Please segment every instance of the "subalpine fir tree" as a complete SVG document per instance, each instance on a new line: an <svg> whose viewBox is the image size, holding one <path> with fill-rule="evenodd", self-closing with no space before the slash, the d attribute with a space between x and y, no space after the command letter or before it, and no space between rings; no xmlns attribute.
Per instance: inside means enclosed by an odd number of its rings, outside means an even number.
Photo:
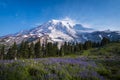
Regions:
<svg viewBox="0 0 120 80"><path fill-rule="evenodd" d="M12 49L11 46L8 50L6 57L6 59L13 59Z"/></svg>
<svg viewBox="0 0 120 80"><path fill-rule="evenodd" d="M81 52L79 51L83 50L83 44L79 43L75 43L77 44L74 44L74 52Z"/></svg>
<svg viewBox="0 0 120 80"><path fill-rule="evenodd" d="M55 56L59 55L58 54L58 50L59 52L58 47L57 45L59 44L55 43L54 43L52 47L52 53L53 51L52 55Z"/></svg>
<svg viewBox="0 0 120 80"><path fill-rule="evenodd" d="M8 50L7 54L6 59L12 59L16 60L17 58L17 46L15 42L14 43Z"/></svg>
<svg viewBox="0 0 120 80"><path fill-rule="evenodd" d="M3 60L4 59L5 49L5 45L2 45L0 52L0 59Z"/></svg>
<svg viewBox="0 0 120 80"><path fill-rule="evenodd" d="M103 38L101 42L101 46L103 46L109 43L110 41L108 38L104 37Z"/></svg>
<svg viewBox="0 0 120 80"><path fill-rule="evenodd" d="M29 44L26 40L24 43L23 56L23 58L28 58L29 56L28 57L29 53Z"/></svg>
<svg viewBox="0 0 120 80"><path fill-rule="evenodd" d="M75 43L72 42L70 45L70 49L71 53L74 53L75 49Z"/></svg>
<svg viewBox="0 0 120 80"><path fill-rule="evenodd" d="M68 45L66 41L63 46L64 53L65 55L69 53L68 52L67 45Z"/></svg>
<svg viewBox="0 0 120 80"><path fill-rule="evenodd" d="M16 61L17 57L17 46L15 41L12 47L13 59L15 59Z"/></svg>
<svg viewBox="0 0 120 80"><path fill-rule="evenodd" d="M69 41L67 44L66 52L67 54L71 54L72 52L71 47L71 43Z"/></svg>
<svg viewBox="0 0 120 80"><path fill-rule="evenodd" d="M24 57L23 52L24 54L24 47L25 43L26 42L22 41L18 48L18 53L17 51L18 55L17 53L18 58L23 58Z"/></svg>
<svg viewBox="0 0 120 80"><path fill-rule="evenodd" d="M80 44L76 43L74 45L74 53L77 52L81 51L80 50L79 45Z"/></svg>
<svg viewBox="0 0 120 80"><path fill-rule="evenodd" d="M53 56L54 53L53 48L53 44L50 42L48 42L46 46L46 50L47 56Z"/></svg>
<svg viewBox="0 0 120 80"><path fill-rule="evenodd" d="M17 46L15 41L14 43L9 49L7 54L7 58L10 59L15 59L16 61L17 57Z"/></svg>
<svg viewBox="0 0 120 80"><path fill-rule="evenodd" d="M28 57L29 53L29 44L26 40L25 43L23 40L19 47L18 52L18 57L21 58L28 58L29 56Z"/></svg>
<svg viewBox="0 0 120 80"><path fill-rule="evenodd" d="M61 46L59 52L59 56L64 56L64 50L63 46Z"/></svg>
<svg viewBox="0 0 120 80"><path fill-rule="evenodd" d="M46 48L45 44L42 44L41 49L42 57L46 57L47 56L46 52Z"/></svg>
<svg viewBox="0 0 120 80"><path fill-rule="evenodd" d="M92 42L90 41L86 41L84 44L84 49L86 50L90 48L92 48Z"/></svg>
<svg viewBox="0 0 120 80"><path fill-rule="evenodd" d="M41 46L40 39L35 45L34 49L35 51L35 57L37 58L42 57Z"/></svg>
<svg viewBox="0 0 120 80"><path fill-rule="evenodd" d="M83 50L83 44L81 43L78 44L79 47L79 51Z"/></svg>
<svg viewBox="0 0 120 80"><path fill-rule="evenodd" d="M35 57L34 44L33 42L32 42L29 47L29 53L28 57L30 58L34 58Z"/></svg>

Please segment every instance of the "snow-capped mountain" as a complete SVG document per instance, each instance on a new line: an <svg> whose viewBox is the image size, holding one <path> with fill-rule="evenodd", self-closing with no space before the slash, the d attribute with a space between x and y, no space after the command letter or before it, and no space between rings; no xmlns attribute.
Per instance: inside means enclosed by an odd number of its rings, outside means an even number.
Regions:
<svg viewBox="0 0 120 80"><path fill-rule="evenodd" d="M120 32L118 31L108 31L110 30L104 31L95 31L95 30L91 28L87 28L85 27L81 24L77 24L73 21L70 19L66 19L64 20L52 20L45 23L39 26L27 31L22 31L15 34L11 35L4 36L0 38L0 43L6 44L10 44L14 42L21 43L21 41L25 40L26 41L32 42L33 41L41 40L41 42L47 42L45 41L52 42L60 42L71 41L80 42L84 42L88 40L95 41L100 41L103 37L107 37L111 39L112 40L120 40Z"/></svg>
<svg viewBox="0 0 120 80"><path fill-rule="evenodd" d="M33 29L29 31L30 33L28 34L36 35L40 37L44 34L45 35L50 35L48 36L52 39L50 40L57 41L74 41L74 39L80 37L76 35L78 34L82 34L84 32L93 31L93 29L83 27L82 25L78 24L73 24L75 23L70 20L50 20L52 21L48 21L48 22L43 24L43 25L38 26L38 27Z"/></svg>

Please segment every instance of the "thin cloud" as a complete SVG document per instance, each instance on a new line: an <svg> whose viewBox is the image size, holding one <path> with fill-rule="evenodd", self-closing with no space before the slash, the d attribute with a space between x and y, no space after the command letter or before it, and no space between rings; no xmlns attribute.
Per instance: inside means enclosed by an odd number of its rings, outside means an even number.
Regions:
<svg viewBox="0 0 120 80"><path fill-rule="evenodd" d="M73 24L80 24L84 27L88 28L92 28L92 25L84 22L84 23L77 20L73 19L69 17L65 17L65 18L60 19L62 20L66 20Z"/></svg>

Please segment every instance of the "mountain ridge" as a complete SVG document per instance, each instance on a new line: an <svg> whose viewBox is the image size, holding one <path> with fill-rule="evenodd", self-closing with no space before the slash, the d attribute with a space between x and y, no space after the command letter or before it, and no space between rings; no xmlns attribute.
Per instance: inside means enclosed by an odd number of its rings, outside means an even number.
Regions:
<svg viewBox="0 0 120 80"><path fill-rule="evenodd" d="M93 41L98 42L104 37L110 38L112 40L120 40L120 31L109 31L111 30L101 31L95 30L91 28L87 28L85 27L81 24L76 23L70 19L62 20L58 20L52 19L54 20L51 20L43 24L39 25L39 26L29 30L16 33L16 34L7 35L2 37L0 37L0 43L5 44L9 44L7 45L14 43L12 42L17 42L18 44L22 42L24 39L24 41L28 41L30 42L35 41L39 39L42 41L40 42L46 42L44 41L51 42L72 42L70 41L75 42L82 42L82 43L88 40L89 40Z"/></svg>

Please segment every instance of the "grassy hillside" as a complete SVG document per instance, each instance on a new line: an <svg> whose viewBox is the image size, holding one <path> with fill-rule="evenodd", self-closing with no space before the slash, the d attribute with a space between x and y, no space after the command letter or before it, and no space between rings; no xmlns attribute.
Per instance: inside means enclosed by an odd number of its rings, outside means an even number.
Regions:
<svg viewBox="0 0 120 80"><path fill-rule="evenodd" d="M102 47L96 48L91 49L83 51L81 54L81 55L88 56L93 56L91 55L98 56L120 56L120 43L112 43L108 44Z"/></svg>
<svg viewBox="0 0 120 80"><path fill-rule="evenodd" d="M6 60L0 61L0 80L120 80L120 57L119 59L120 53L120 43L112 43L100 48L96 48L87 50L80 53L79 54L81 55L73 55L61 57L42 58L36 59L17 60L16 61L12 60Z"/></svg>

